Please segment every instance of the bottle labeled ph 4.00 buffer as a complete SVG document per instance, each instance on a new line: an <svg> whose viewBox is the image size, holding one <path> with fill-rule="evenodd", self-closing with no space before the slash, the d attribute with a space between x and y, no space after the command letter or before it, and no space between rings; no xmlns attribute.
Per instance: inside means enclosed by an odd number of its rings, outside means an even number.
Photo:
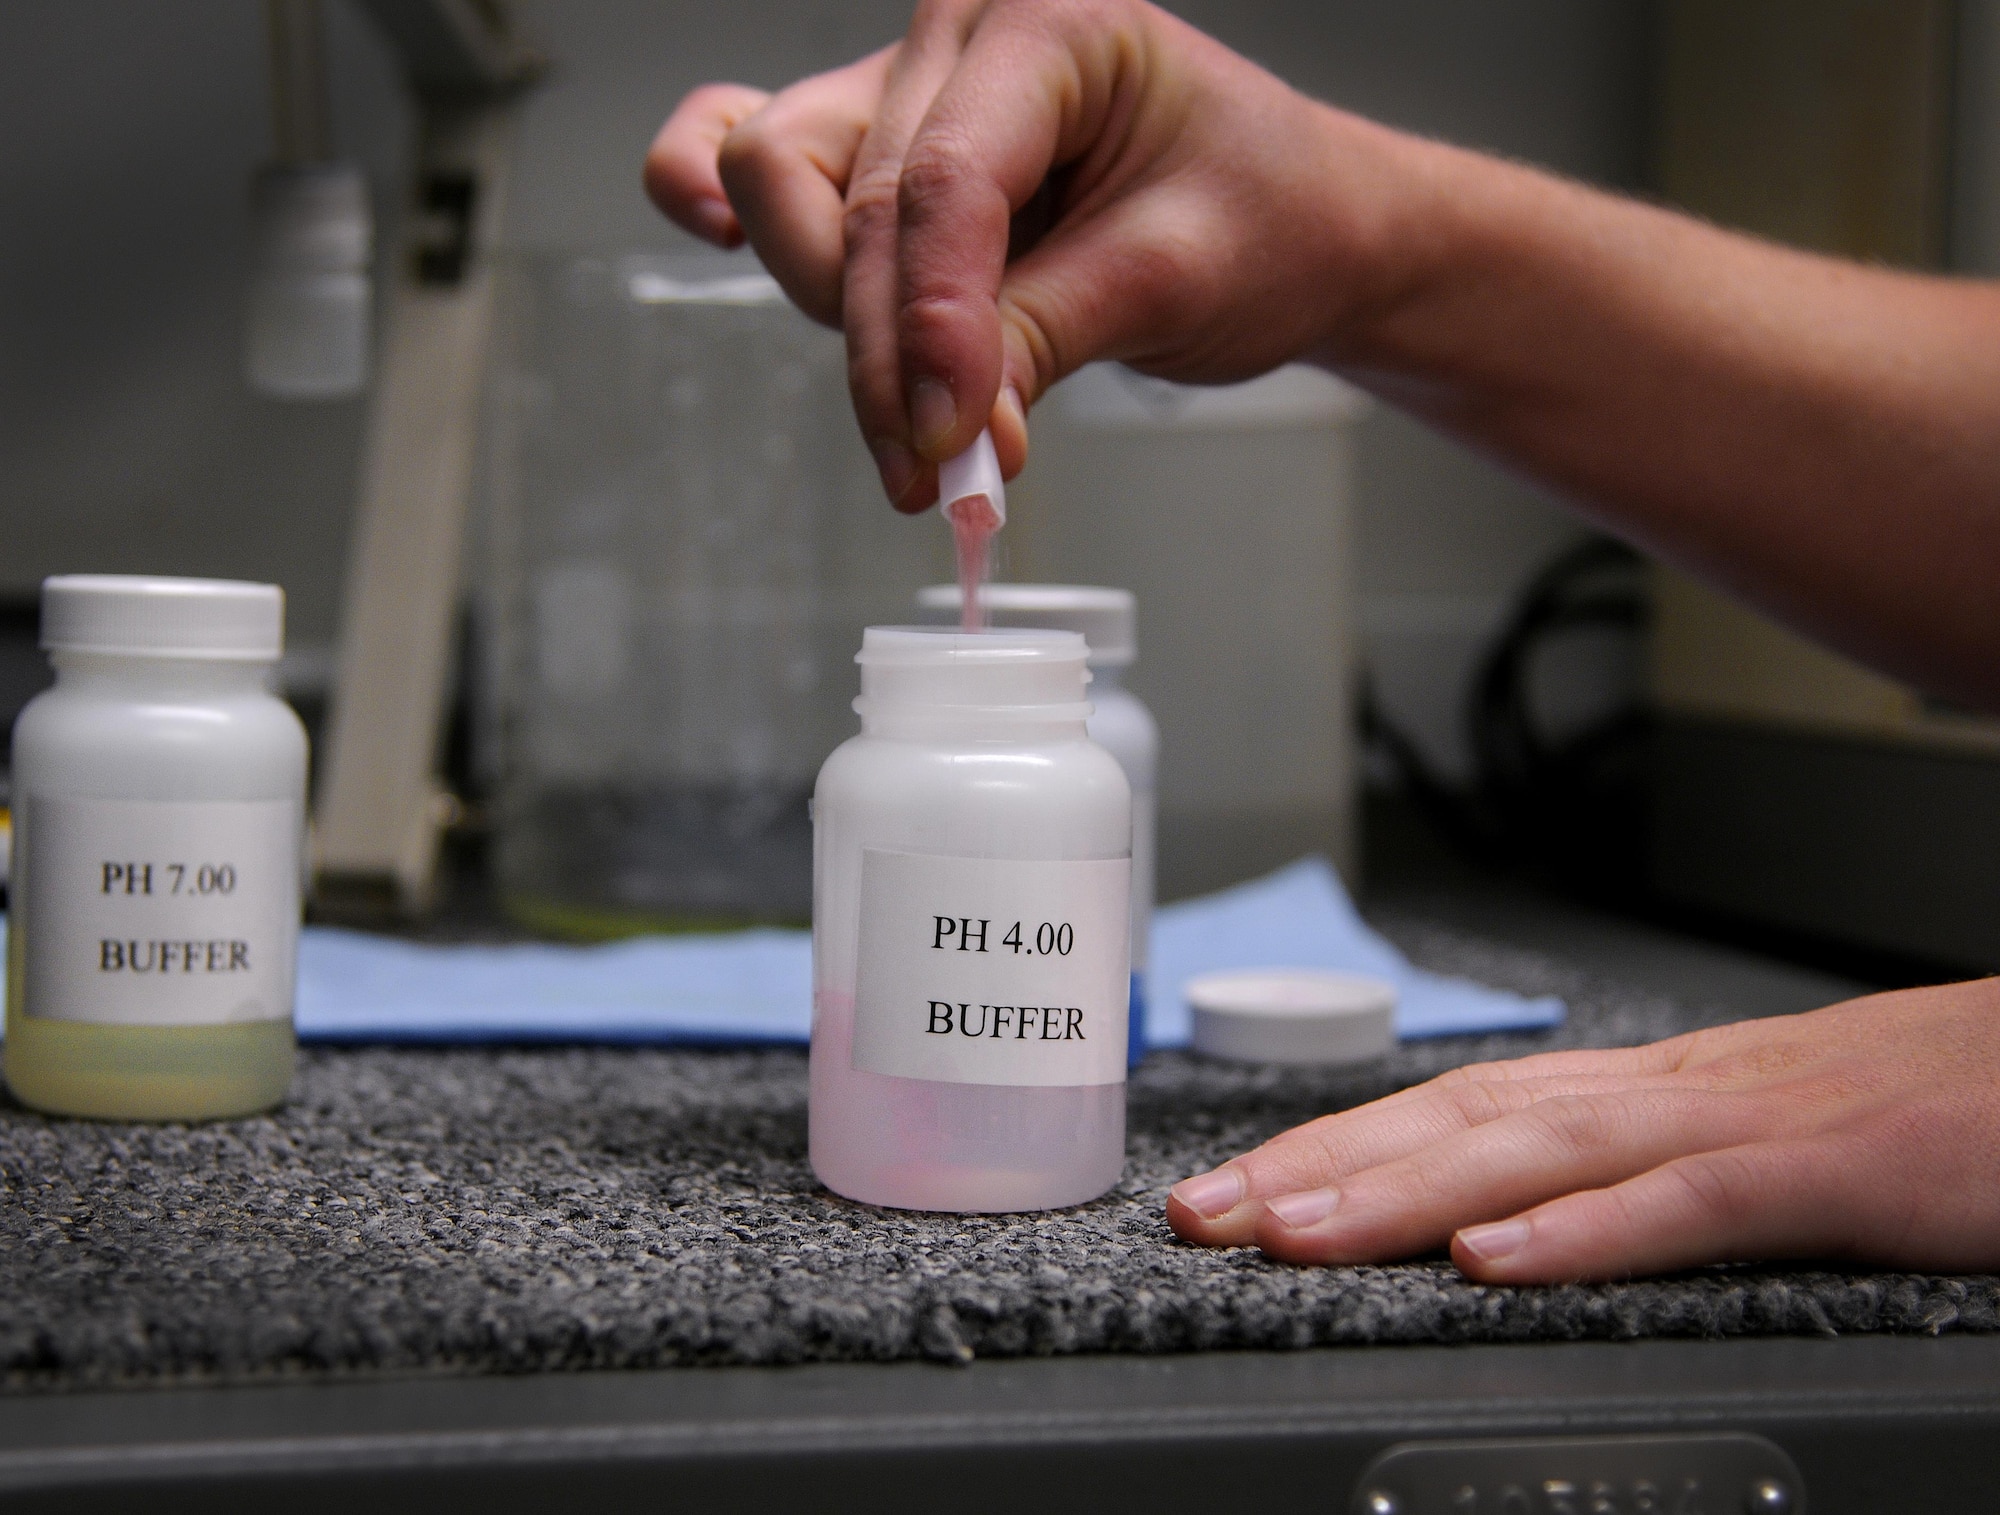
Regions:
<svg viewBox="0 0 2000 1515"><path fill-rule="evenodd" d="M294 1064L293 997L299 921L307 740L296 715L266 687L282 640L282 592L275 586L223 581L70 575L44 581L41 638L57 669L57 683L24 708L13 731L13 852L4 1062L7 1085L25 1104L56 1113L131 1119L194 1119L252 1113L284 1096Z"/></svg>
<svg viewBox="0 0 2000 1515"><path fill-rule="evenodd" d="M869 628L861 651L863 731L827 759L815 790L814 1018L811 1063L810 1144L814 1171L835 1192L869 1203L946 1211L1018 1211L1081 1203L1111 1188L1123 1169L1130 932L1131 790L1117 761L1086 735L1086 643L1073 631Z"/></svg>
<svg viewBox="0 0 2000 1515"><path fill-rule="evenodd" d="M1087 727L1089 736L1117 758L1131 786L1133 798L1131 983L1128 1064L1136 1066L1145 1053L1146 978L1155 887L1156 777L1159 761L1159 730L1147 707L1123 684L1123 674L1136 658L1136 599L1129 590L1073 585L993 583L981 586L980 599L989 624L1004 627L1031 626L1074 631L1084 636L1089 650L1091 714ZM923 611L959 619L964 596L958 585L938 585L919 590L918 605Z"/></svg>

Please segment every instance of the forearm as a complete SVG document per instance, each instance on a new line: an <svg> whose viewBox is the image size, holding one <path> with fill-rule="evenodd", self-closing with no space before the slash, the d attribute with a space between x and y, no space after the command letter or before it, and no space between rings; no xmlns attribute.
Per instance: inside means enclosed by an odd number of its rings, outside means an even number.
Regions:
<svg viewBox="0 0 2000 1515"><path fill-rule="evenodd" d="M1368 149L1400 154L1400 201L1373 247L1384 296L1347 307L1320 354L1332 367L1552 486L1612 528L1742 594L1796 625L1927 688L2000 706L2000 619L1992 611L2000 578L2000 287L1892 272L1795 252L1452 148L1377 136ZM1350 118L1331 117L1329 130L1352 130Z"/></svg>

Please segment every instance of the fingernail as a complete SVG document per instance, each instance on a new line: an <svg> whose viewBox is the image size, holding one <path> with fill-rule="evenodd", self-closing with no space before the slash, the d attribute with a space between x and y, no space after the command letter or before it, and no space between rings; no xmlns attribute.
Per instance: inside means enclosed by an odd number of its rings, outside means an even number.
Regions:
<svg viewBox="0 0 2000 1515"><path fill-rule="evenodd" d="M1332 1189L1317 1189L1285 1195L1267 1202L1266 1208L1282 1224L1292 1229L1306 1229L1319 1223L1336 1210L1340 1200L1339 1191Z"/></svg>
<svg viewBox="0 0 2000 1515"><path fill-rule="evenodd" d="M1245 1186L1241 1172L1231 1167L1225 1167L1188 1178L1175 1185L1170 1192L1185 1206L1207 1221L1218 1218L1237 1206L1244 1197Z"/></svg>
<svg viewBox="0 0 2000 1515"><path fill-rule="evenodd" d="M919 460L905 447L896 441L884 440L872 444L871 449L885 490L892 503L899 504L910 489L920 470Z"/></svg>
<svg viewBox="0 0 2000 1515"><path fill-rule="evenodd" d="M1529 1239L1532 1227L1526 1219L1515 1219L1466 1228L1457 1233L1457 1242L1478 1261L1490 1263L1508 1257L1519 1251Z"/></svg>
<svg viewBox="0 0 2000 1515"><path fill-rule="evenodd" d="M999 401L1000 408L1009 411L1016 422L1025 430L1025 408L1018 390L1011 384L1002 389Z"/></svg>
<svg viewBox="0 0 2000 1515"><path fill-rule="evenodd" d="M918 378L911 385L910 414L913 436L919 451L932 454L951 431L957 418L955 401L948 386L934 378Z"/></svg>
<svg viewBox="0 0 2000 1515"><path fill-rule="evenodd" d="M711 198L698 201L692 206L692 216L699 224L701 233L713 241L723 241L735 236L737 229L737 221L733 210L726 201Z"/></svg>

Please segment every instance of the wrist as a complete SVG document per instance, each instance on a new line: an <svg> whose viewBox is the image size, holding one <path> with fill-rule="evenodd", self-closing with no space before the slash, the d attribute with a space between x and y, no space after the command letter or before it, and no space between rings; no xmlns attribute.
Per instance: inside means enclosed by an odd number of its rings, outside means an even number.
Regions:
<svg viewBox="0 0 2000 1515"><path fill-rule="evenodd" d="M1479 257L1468 249L1467 204L1481 192L1478 169L1507 171L1506 166L1451 147L1399 132L1328 106L1315 104L1319 157L1315 255L1309 260L1315 301L1322 313L1311 360L1338 369L1402 368L1401 340L1415 313L1450 286L1451 270Z"/></svg>

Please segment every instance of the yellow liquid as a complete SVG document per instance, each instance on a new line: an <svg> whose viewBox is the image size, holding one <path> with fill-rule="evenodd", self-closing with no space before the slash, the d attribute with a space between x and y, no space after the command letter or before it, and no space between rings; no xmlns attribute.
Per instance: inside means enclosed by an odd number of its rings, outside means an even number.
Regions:
<svg viewBox="0 0 2000 1515"><path fill-rule="evenodd" d="M285 1098L296 1058L294 1027L289 1019L208 1025L142 1026L46 1019L19 1014L15 994L7 1007L4 1048L0 1051L8 1087L20 1102L47 1113L121 1120L202 1120L246 1115L271 1108Z"/></svg>
<svg viewBox="0 0 2000 1515"><path fill-rule="evenodd" d="M564 903L510 892L502 900L502 907L512 920L537 934L580 941L603 942L623 939L638 935L712 933L746 930L757 926L809 927L809 920L780 918L761 919L735 915L672 914Z"/></svg>

